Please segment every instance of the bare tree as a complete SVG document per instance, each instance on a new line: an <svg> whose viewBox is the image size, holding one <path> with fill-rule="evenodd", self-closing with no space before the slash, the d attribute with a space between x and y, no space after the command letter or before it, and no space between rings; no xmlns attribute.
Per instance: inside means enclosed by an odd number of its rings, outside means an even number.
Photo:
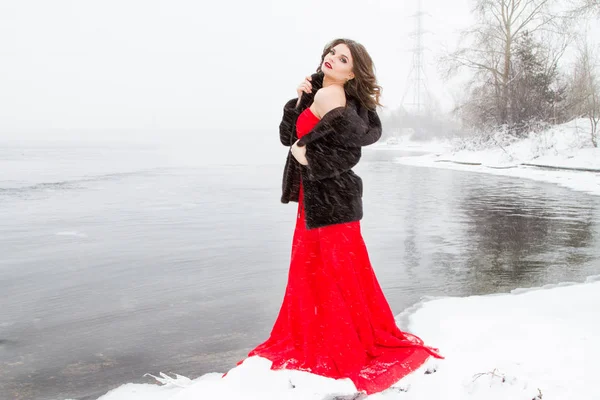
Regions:
<svg viewBox="0 0 600 400"><path fill-rule="evenodd" d="M597 63L597 56L590 48L586 40L581 40L578 50L578 56L573 71L572 80L570 90L570 101L574 114L579 117L584 117L588 119L590 123L591 133L591 140L594 147L598 147L598 125L600 121L600 81L598 77L596 65Z"/></svg>
<svg viewBox="0 0 600 400"><path fill-rule="evenodd" d="M571 14L574 16L588 15L592 14L593 15L600 16L600 0L572 0L572 7Z"/></svg>
<svg viewBox="0 0 600 400"><path fill-rule="evenodd" d="M515 48L518 41L526 32L530 35L555 34L560 31L558 25L561 20L560 16L549 11L554 0L475 0L474 12L477 18L477 23L475 27L463 33L460 48L442 59L443 64L447 66L446 76L452 76L462 69L467 68L474 72L474 82L478 82L472 92L478 100L493 95L493 99L489 99L482 106L487 120L491 117L496 125L509 125L513 123L510 113L511 106L510 89L513 80L517 75L513 74ZM554 70L567 44L564 44L549 56L549 70ZM472 110L480 107L467 107Z"/></svg>

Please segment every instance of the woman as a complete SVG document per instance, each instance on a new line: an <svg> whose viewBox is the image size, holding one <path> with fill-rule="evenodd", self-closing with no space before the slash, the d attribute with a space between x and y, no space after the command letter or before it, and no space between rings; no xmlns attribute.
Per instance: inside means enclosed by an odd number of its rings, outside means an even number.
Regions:
<svg viewBox="0 0 600 400"><path fill-rule="evenodd" d="M374 274L360 230L362 214L362 181L352 170L361 157L361 147L377 142L381 135L381 124L376 112L381 89L376 83L373 62L363 46L351 40L337 39L326 46L317 73L305 79L297 89L298 97L285 104L280 130L281 143L291 147L284 171L282 202L298 201L298 211L287 287L282 307L269 339L250 352L249 356L261 356L271 360L273 369L298 369L333 378L350 378L358 389L369 394L384 390L424 363L430 355L441 358L435 349L426 347L417 336L401 332L396 325L393 315Z"/></svg>

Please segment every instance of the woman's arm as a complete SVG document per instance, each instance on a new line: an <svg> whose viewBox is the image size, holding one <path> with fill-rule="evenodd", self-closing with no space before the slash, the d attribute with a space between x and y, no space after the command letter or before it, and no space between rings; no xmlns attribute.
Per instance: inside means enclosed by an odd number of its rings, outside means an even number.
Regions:
<svg viewBox="0 0 600 400"><path fill-rule="evenodd" d="M279 127L280 133L280 140L282 144L289 147L293 145L297 140L296 127L295 129L296 120L306 104L314 97L313 90L313 77L318 78L318 76L314 75L312 76L307 76L296 89L298 97L287 102L284 107L282 120Z"/></svg>

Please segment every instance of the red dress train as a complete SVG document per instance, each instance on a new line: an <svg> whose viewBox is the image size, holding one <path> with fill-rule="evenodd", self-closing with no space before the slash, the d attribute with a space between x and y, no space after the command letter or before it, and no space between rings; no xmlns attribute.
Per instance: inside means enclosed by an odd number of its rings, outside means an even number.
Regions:
<svg viewBox="0 0 600 400"><path fill-rule="evenodd" d="M272 369L298 369L333 378L350 378L358 389L370 394L382 391L423 364L430 355L441 358L436 349L425 346L418 337L401 331L396 325L394 317L373 271L361 233L359 221L328 226L311 230L306 229L301 185L297 218L293 241L288 281L283 303L269 339L250 352L249 356L259 355L272 361ZM310 110L306 109L297 119L298 138L310 131L319 120Z"/></svg>

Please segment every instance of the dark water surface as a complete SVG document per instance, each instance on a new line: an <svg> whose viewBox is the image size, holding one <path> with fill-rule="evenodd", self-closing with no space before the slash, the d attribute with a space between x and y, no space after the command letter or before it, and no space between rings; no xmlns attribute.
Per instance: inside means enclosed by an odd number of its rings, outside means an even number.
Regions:
<svg viewBox="0 0 600 400"><path fill-rule="evenodd" d="M143 373L174 372L193 378L210 371L226 371L268 335L278 311L285 287L296 206L279 204L281 166L216 166L212 167L159 169L45 183L0 185L0 399L92 399L126 382L151 382ZM600 274L600 199L545 183L466 172L367 162L356 169L365 182L365 217L361 225L375 271L395 314L426 296L461 296L505 292L515 288L581 280L590 275Z"/></svg>

